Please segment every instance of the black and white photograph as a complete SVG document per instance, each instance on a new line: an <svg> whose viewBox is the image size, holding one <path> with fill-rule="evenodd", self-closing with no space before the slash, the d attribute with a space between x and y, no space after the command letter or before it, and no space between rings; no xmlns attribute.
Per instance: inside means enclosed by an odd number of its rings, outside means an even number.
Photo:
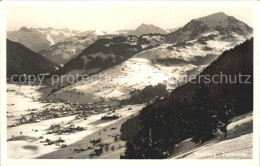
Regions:
<svg viewBox="0 0 260 166"><path fill-rule="evenodd" d="M5 154L8 159L39 159L138 159L176 159L254 159L254 133L260 128L252 128L255 122L254 97L254 66L255 19L253 7L243 6L236 7L214 6L209 7L168 5L139 5L102 5L42 6L9 6L5 8L6 16L6 33L5 43L6 61L1 63L6 63L5 87L6 109L1 109L1 118L5 119L3 126L6 136L1 136L1 144L5 144Z"/></svg>

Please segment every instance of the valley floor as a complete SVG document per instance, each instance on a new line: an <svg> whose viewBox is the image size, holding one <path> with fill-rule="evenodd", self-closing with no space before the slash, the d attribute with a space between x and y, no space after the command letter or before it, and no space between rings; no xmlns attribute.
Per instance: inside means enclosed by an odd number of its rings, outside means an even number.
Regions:
<svg viewBox="0 0 260 166"><path fill-rule="evenodd" d="M7 136L8 158L16 159L21 158L59 159L73 158L78 159L94 158L111 159L119 159L120 155L124 154L125 148L125 142L115 138L115 137L119 138L121 125L129 118L138 114L145 104L139 105L130 105L113 111L121 116L119 119L111 120L101 120L101 117L107 114L107 112L99 113L91 115L85 119L75 119L76 115L44 120L37 123L29 123L7 128ZM168 158L177 159L186 159L239 158L252 158L252 141L253 113L252 112L232 118L232 123L228 125L228 135L227 139L223 139L223 133L218 133L217 138L201 145L196 145L187 140L182 142L176 150L175 154ZM7 91L8 124L14 123L21 114L31 113L28 109L37 108L38 112L44 109L48 103L44 103L34 99L39 98L38 88L34 87L8 85L8 88L16 91ZM68 123L74 124L72 125L83 127L88 129L79 132L67 134L46 134L51 124ZM99 146L89 142L93 140L101 138L101 144L107 144L107 147L101 155L90 156ZM61 148L61 146L53 144L49 145L41 142L47 139L53 140L57 140L61 138L68 147ZM57 106L62 103L51 103ZM20 88L22 92L18 92Z"/></svg>
<svg viewBox="0 0 260 166"><path fill-rule="evenodd" d="M7 136L8 158L16 159L21 158L25 159L30 158L89 158L89 154L95 150L91 149L87 150L88 147L95 148L99 147L90 143L90 139L96 139L101 138L101 143L109 143L109 150L104 153L104 157L113 156L113 158L119 158L121 153L123 150L124 143L118 139L116 142L114 136L118 136L120 132L120 126L125 120L136 114L142 109L144 105L130 105L113 111L121 116L119 119L111 120L101 120L101 117L108 113L102 113L91 115L86 120L82 119L75 119L75 115L64 117L44 120L37 123L29 123L7 128ZM16 90L7 92L8 104L8 125L14 122L23 114L30 113L27 108L37 108L38 111L42 110L47 104L39 101L32 100L32 98L27 97L26 92L33 96L37 97L36 95L37 88L32 88L22 86L8 85L9 89ZM71 121L73 125L83 127L88 129L79 132L67 134L46 134L51 124L67 123ZM61 138L68 147L62 148L54 144L50 145L40 142L48 139L53 140L57 140ZM19 88L26 93L17 93ZM82 149L87 151L77 152L77 149ZM113 145L113 150L110 149Z"/></svg>

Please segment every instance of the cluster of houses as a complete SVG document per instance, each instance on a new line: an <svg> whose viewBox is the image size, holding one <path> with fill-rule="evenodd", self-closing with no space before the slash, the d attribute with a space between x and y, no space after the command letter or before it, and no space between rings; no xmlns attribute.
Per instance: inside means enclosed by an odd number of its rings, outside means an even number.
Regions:
<svg viewBox="0 0 260 166"><path fill-rule="evenodd" d="M78 153L93 149L95 150L89 154L89 157L92 158L97 156L101 156L99 155L103 154L103 148L101 147L96 147L94 148L90 146L91 147L85 148L87 149L83 148L78 148L73 150Z"/></svg>
<svg viewBox="0 0 260 166"><path fill-rule="evenodd" d="M68 126L62 126L59 124L52 124L47 132L47 134L57 133L58 134L68 133L68 134L81 131L85 130L88 128L81 127L79 126L75 127L75 125L71 124L66 125Z"/></svg>
<svg viewBox="0 0 260 166"><path fill-rule="evenodd" d="M101 156L99 155L103 154L103 148L101 147L97 147L93 149L95 150L89 154L90 159L91 158L97 156Z"/></svg>
<svg viewBox="0 0 260 166"><path fill-rule="evenodd" d="M99 156L104 153L103 152L104 147L105 147L109 148L107 147L112 143L103 143L101 140L101 138L97 138L99 139L94 139L90 140L90 144L91 142L95 147L94 146L94 151L89 154L89 157L92 158L98 156Z"/></svg>
<svg viewBox="0 0 260 166"><path fill-rule="evenodd" d="M12 127L28 123L36 123L45 120L56 118L66 117L69 116L76 115L75 119L80 119L82 118L87 119L87 117L93 114L103 113L109 111L117 109L116 107L112 107L104 102L100 101L98 102L82 104L76 103L66 102L58 106L57 105L53 105L46 108L45 110L41 111L37 111L37 109L29 110L27 110L31 112L30 113L25 115L21 115L21 118L18 119L18 122L8 127ZM116 116L112 116L114 117L108 117L108 119L115 119L119 118Z"/></svg>
<svg viewBox="0 0 260 166"><path fill-rule="evenodd" d="M125 147L126 146L122 146L119 142L119 144L118 148L110 142L103 142L101 138L92 138L94 139L90 139L89 142L92 145L86 145L85 148L83 144L77 146L79 147L75 148L71 148L70 151L72 151L72 150L77 153L86 152L84 151L93 150L88 154L90 159L91 158L101 156L105 151L106 153L111 150L112 152L116 150L116 149L120 149ZM120 134L115 134L117 135L108 135L114 137L119 139ZM120 155L120 158L124 158L125 157L124 155ZM119 141L115 139L114 139L115 142ZM61 148L63 148L62 145Z"/></svg>
<svg viewBox="0 0 260 166"><path fill-rule="evenodd" d="M55 145L64 147L67 145L65 144L60 145L60 144L65 142L66 141L60 138L58 139L53 141L49 139L47 139L44 141L40 141L40 143L47 143L44 145L51 145L55 144Z"/></svg>
<svg viewBox="0 0 260 166"><path fill-rule="evenodd" d="M29 116L22 115L21 118L20 120L19 118L19 121L17 125L21 124L30 123L35 123L40 122L40 120L36 118L36 114L35 113L31 113L31 115Z"/></svg>
<svg viewBox="0 0 260 166"><path fill-rule="evenodd" d="M6 92L15 92L15 90L11 89L7 89Z"/></svg>
<svg viewBox="0 0 260 166"><path fill-rule="evenodd" d="M98 138L96 139L91 139L90 142L92 145L88 146L85 147L87 148L81 147L80 147L73 149L74 153L75 152L80 153L88 150L92 150L93 148L93 150L89 155L90 158L96 157L101 155L102 153L103 155L103 151L105 147L109 148L107 147L112 143L103 143L101 139L102 138ZM73 150L71 149L69 149L71 150Z"/></svg>

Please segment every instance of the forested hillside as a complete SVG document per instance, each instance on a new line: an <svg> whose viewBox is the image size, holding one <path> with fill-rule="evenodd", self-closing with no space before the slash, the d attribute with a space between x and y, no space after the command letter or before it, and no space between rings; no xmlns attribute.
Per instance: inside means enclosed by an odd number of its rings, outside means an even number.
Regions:
<svg viewBox="0 0 260 166"><path fill-rule="evenodd" d="M253 107L253 39L250 39L230 50L226 51L216 60L199 74L196 79L177 88L164 99L156 102L145 107L138 116L128 120L121 127L122 134L121 138L126 140L126 158L130 158L144 159L165 158L174 152L174 146L186 139L190 138L197 143L202 143L213 138L216 131L219 130L225 133L230 119L235 115L239 115L246 112L252 111ZM221 83L216 83L216 81L220 81L220 77L216 77L214 83L208 81L201 76L209 75L211 78L215 75L222 75L232 76L230 80L223 79Z"/></svg>

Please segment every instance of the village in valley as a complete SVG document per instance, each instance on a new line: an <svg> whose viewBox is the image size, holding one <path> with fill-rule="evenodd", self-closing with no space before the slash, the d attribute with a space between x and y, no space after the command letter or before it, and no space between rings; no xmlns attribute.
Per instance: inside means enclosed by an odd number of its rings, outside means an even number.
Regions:
<svg viewBox="0 0 260 166"><path fill-rule="evenodd" d="M89 115L94 114L106 112L116 109L115 107L111 108L110 106L105 104L106 103L98 102L85 104L73 103L68 102L62 103L58 100L59 101L45 101L44 99L43 103L48 103L48 106L42 111L38 112L37 109L29 109L26 111L30 112L29 114L21 115L21 118L19 120L19 122L14 124L8 127L13 127L24 124L29 123L36 123L45 120L64 117L75 115L75 120L83 118L84 118L85 121ZM61 105L60 106L56 106L56 102Z"/></svg>
<svg viewBox="0 0 260 166"><path fill-rule="evenodd" d="M136 114L144 105L137 105L121 108L117 105L111 105L104 100L100 100L92 103L86 103L84 104L58 100L49 100L45 98L29 97L29 93L31 95L37 94L40 88L38 87L32 87L25 85L20 85L8 84L7 94L9 95L8 104L8 140L10 151L17 151L17 153L12 153L12 156L18 158L34 158L41 157L46 158L45 154L50 158L55 158L51 152L58 153L60 149L64 150L69 149L67 156L74 159L76 155L81 159L83 154L85 158L96 158L102 155L112 155L117 158L124 158L124 141L120 140L120 125L128 118ZM27 109L23 110L24 103L20 103L24 100L30 101L31 105ZM12 113L10 108L14 108ZM69 156L70 152L73 155Z"/></svg>

